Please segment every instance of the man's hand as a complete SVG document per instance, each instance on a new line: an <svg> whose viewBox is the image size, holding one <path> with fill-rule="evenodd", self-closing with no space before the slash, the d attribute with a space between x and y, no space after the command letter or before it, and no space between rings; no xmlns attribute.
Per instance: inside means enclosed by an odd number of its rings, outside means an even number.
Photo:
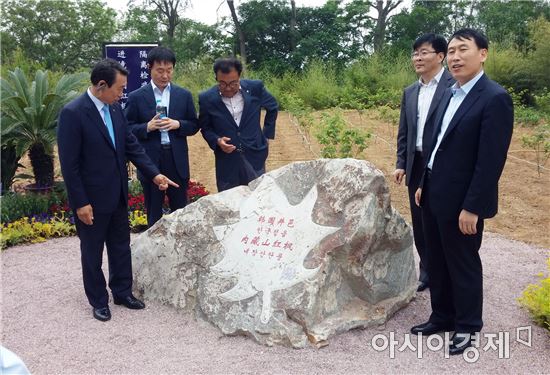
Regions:
<svg viewBox="0 0 550 375"><path fill-rule="evenodd" d="M421 188L418 188L415 193L415 202L418 207L422 207L420 205L422 190Z"/></svg>
<svg viewBox="0 0 550 375"><path fill-rule="evenodd" d="M459 216L459 228L462 233L466 235L473 235L477 233L477 229L478 215L470 212L466 210L462 209Z"/></svg>
<svg viewBox="0 0 550 375"><path fill-rule="evenodd" d="M155 183L161 191L167 190L169 186L170 185L174 187L179 188L179 185L172 181L168 178L161 174L157 174L153 179L153 183Z"/></svg>
<svg viewBox="0 0 550 375"><path fill-rule="evenodd" d="M92 206L89 204L82 207L78 208L77 208L76 212L79 220L83 222L84 224L88 225L92 225L94 219Z"/></svg>
<svg viewBox="0 0 550 375"><path fill-rule="evenodd" d="M180 128L180 124L179 121L173 119L167 118L163 118L165 119L160 120L161 122L159 126L159 130L167 131L171 130L175 130Z"/></svg>
<svg viewBox="0 0 550 375"><path fill-rule="evenodd" d="M147 124L147 132L151 132L157 130L172 130L179 129L180 125L179 121L172 119L166 117L166 118L161 119L157 113Z"/></svg>
<svg viewBox="0 0 550 375"><path fill-rule="evenodd" d="M397 169L393 172L394 182L399 185L400 185L402 181L405 174L405 170L403 169Z"/></svg>
<svg viewBox="0 0 550 375"><path fill-rule="evenodd" d="M222 149L223 152L227 153L231 153L236 150L236 146L228 143L231 139L228 137L219 137L217 141L218 146Z"/></svg>

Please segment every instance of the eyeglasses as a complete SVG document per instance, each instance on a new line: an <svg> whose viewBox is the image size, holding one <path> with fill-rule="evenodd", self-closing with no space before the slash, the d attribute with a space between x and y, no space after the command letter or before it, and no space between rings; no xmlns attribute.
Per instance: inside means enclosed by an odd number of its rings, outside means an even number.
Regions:
<svg viewBox="0 0 550 375"><path fill-rule="evenodd" d="M412 53L411 54L411 58L424 57L425 57L432 53L438 53L435 51L431 51L423 50L421 51L416 51Z"/></svg>
<svg viewBox="0 0 550 375"><path fill-rule="evenodd" d="M218 85L221 90L225 90L228 86L229 87L232 89L238 89L240 85L240 81L239 80L235 80L228 83L227 83L223 81L218 81Z"/></svg>

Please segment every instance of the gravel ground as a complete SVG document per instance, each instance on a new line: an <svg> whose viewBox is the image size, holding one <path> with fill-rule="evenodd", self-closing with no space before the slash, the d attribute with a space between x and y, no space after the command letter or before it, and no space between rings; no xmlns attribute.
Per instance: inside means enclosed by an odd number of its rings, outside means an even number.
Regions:
<svg viewBox="0 0 550 375"><path fill-rule="evenodd" d="M45 243L10 248L2 253L2 344L20 356L33 374L82 374L239 373L345 374L366 373L484 373L550 373L550 336L546 330L532 324L527 313L518 306L516 300L526 285L537 280L536 274L545 270L545 260L550 251L507 239L487 232L481 252L484 266L485 305L483 333L509 332L509 358L500 358L497 350L483 350L488 338L482 335L478 359L470 363L461 356L446 358L443 350L429 351L424 337L422 355L410 349L399 351L411 326L425 321L429 313L429 292L420 293L408 306L397 313L385 326L367 330L354 330L333 338L328 346L322 349L309 348L298 350L281 347L264 347L245 337L225 337L215 327L166 306L150 302L145 310L133 311L111 304L112 320L106 323L93 319L82 286L77 237L51 240ZM393 356L388 349L375 351L372 341L376 334L388 337L393 334L398 343ZM531 326L531 347L517 342L516 328ZM384 341L380 338L374 344L383 345ZM417 336L411 336L415 349ZM437 345L437 340L430 340L431 345Z"/></svg>

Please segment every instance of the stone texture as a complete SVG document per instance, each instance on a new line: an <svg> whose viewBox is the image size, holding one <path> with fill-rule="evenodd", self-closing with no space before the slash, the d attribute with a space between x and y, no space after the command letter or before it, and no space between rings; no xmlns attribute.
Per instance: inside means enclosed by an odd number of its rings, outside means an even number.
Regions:
<svg viewBox="0 0 550 375"><path fill-rule="evenodd" d="M331 336L355 328L363 328L384 323L394 312L408 303L414 295L416 284L411 231L400 214L391 207L389 191L382 173L368 162L351 159L324 159L308 162L297 162L266 174L250 184L206 197L163 218L147 231L136 238L132 243L135 292L147 301L158 301L192 313L212 323L227 335L245 334L266 345L280 344L298 348L303 347L309 342L318 347L326 345Z"/></svg>

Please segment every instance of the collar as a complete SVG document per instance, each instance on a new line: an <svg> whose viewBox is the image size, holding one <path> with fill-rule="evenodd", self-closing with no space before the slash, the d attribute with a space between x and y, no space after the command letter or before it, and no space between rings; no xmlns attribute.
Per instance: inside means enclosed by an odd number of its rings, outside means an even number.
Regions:
<svg viewBox="0 0 550 375"><path fill-rule="evenodd" d="M152 79L150 82L154 92L155 90L162 94L162 93L158 87L153 81ZM170 91L171 87L171 82L166 86L165 90L166 90Z"/></svg>
<svg viewBox="0 0 550 375"><path fill-rule="evenodd" d="M444 69L442 66L440 70L428 83L425 83L423 82L421 77L419 77L419 82L420 86L424 86L437 85L440 81L444 71Z"/></svg>
<svg viewBox="0 0 550 375"><path fill-rule="evenodd" d="M109 104L107 104L103 102L93 95L89 87L87 90L87 93L90 98L96 107L98 111L102 111L104 106Z"/></svg>
<svg viewBox="0 0 550 375"><path fill-rule="evenodd" d="M476 83L477 83L484 73L484 72L483 68L476 76L466 83L464 85L460 86L458 81L452 86L453 92L461 90L463 91L466 96L471 90Z"/></svg>
<svg viewBox="0 0 550 375"><path fill-rule="evenodd" d="M238 90L233 97L224 97L220 91L219 90L218 88L218 93L222 99L230 99L234 97L239 94L243 95L242 94L242 86L240 85Z"/></svg>

